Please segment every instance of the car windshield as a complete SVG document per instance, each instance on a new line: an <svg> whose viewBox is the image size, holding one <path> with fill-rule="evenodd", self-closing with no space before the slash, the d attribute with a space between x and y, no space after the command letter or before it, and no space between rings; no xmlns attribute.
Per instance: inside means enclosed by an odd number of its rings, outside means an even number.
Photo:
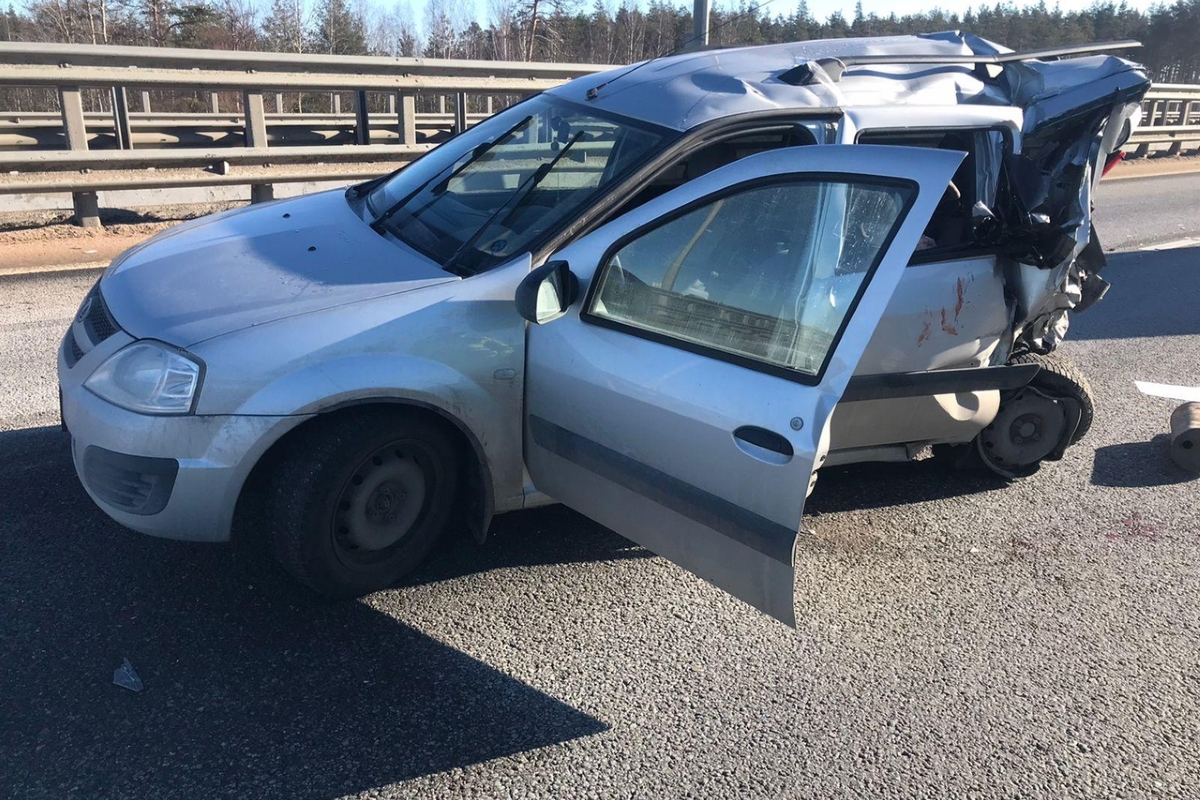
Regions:
<svg viewBox="0 0 1200 800"><path fill-rule="evenodd" d="M569 102L542 95L516 105L451 140L374 188L366 199L377 228L391 234L454 272L481 272L537 246L662 146L672 132L589 110Z"/></svg>

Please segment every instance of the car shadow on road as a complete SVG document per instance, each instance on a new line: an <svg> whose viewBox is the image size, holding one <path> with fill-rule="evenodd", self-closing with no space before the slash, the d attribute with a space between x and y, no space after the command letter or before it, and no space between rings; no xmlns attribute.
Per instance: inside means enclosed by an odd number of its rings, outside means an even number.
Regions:
<svg viewBox="0 0 1200 800"><path fill-rule="evenodd" d="M159 541L125 531L96 510L75 480L66 441L55 427L0 433L0 653L0 692L4 723L0 728L0 797L329 797L353 793L603 732L607 725L363 603L323 604L241 548ZM138 694L112 686L112 673L128 657L146 686Z"/></svg>
<svg viewBox="0 0 1200 800"><path fill-rule="evenodd" d="M494 519L484 545L480 547L470 535L447 536L406 582L415 584L438 582L496 569L560 564L587 563L633 559L654 558L653 554L605 527L561 505L547 507L501 515Z"/></svg>
<svg viewBox="0 0 1200 800"><path fill-rule="evenodd" d="M815 488L806 505L805 513L829 513L871 509L931 501L1001 490L1008 484L1004 479L985 471L955 471L932 459L925 459L920 461L896 463L875 462L821 469Z"/></svg>
<svg viewBox="0 0 1200 800"><path fill-rule="evenodd" d="M1172 461L1169 454L1170 437L1166 434L1161 434L1148 441L1112 445L1096 448L1091 483L1098 486L1140 488L1170 485L1200 480L1200 476L1186 471Z"/></svg>

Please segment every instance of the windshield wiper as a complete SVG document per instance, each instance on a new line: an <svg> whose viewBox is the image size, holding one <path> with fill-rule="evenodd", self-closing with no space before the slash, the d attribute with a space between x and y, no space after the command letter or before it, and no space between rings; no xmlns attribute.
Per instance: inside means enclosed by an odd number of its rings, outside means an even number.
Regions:
<svg viewBox="0 0 1200 800"><path fill-rule="evenodd" d="M585 131L578 131L550 161L540 166L520 185L514 191L496 211L491 214L472 236L461 244L445 263L444 268L452 271L457 268L457 262L461 255L474 246L487 230L504 214L502 224L508 221L522 205L532 192L567 153L584 135Z"/></svg>
<svg viewBox="0 0 1200 800"><path fill-rule="evenodd" d="M385 233L384 224L427 188L436 183L444 188L456 176L469 166L477 161L493 148L512 136L533 119L533 115L527 115L504 133L495 139L477 146L471 153L471 157L456 167L452 163L382 212L371 224L372 229L381 235Z"/></svg>

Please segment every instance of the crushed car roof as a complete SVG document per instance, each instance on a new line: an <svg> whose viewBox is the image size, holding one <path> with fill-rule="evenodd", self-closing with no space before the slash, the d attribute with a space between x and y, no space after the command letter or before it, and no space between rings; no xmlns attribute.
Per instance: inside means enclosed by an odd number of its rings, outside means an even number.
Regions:
<svg viewBox="0 0 1200 800"><path fill-rule="evenodd" d="M705 51L660 58L578 79L550 91L554 95L679 130L686 130L714 119L747 112L794 109L814 110L883 105L948 106L963 104L1015 106L1036 111L1032 119L1027 114L1026 129L1065 110L1103 96L1114 98L1143 91L1149 83L1140 65L1112 56L1098 55L1055 61L1021 60L992 65L990 74L970 63L947 64L903 62L905 57L931 56L949 58L1002 56L1014 51L971 34L953 31L919 35L825 40ZM813 68L808 80L796 81L794 67L835 58L847 63L839 76L841 65ZM890 63L853 64L859 57L885 57Z"/></svg>

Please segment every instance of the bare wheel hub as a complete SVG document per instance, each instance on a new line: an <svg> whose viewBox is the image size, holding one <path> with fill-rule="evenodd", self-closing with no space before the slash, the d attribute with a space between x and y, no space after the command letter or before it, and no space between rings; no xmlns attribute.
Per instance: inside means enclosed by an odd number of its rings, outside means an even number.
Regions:
<svg viewBox="0 0 1200 800"><path fill-rule="evenodd" d="M1066 433L1067 421L1064 407L1054 399L1031 387L1027 387L1002 403L996 418L979 436L980 455L998 472L1014 471L1037 463L1051 453Z"/></svg>
<svg viewBox="0 0 1200 800"><path fill-rule="evenodd" d="M336 537L348 554L358 551L379 551L393 546L409 534L420 514L426 495L426 479L424 471L414 458L401 447L393 444L376 451L359 465L343 489L338 500L334 529Z"/></svg>

